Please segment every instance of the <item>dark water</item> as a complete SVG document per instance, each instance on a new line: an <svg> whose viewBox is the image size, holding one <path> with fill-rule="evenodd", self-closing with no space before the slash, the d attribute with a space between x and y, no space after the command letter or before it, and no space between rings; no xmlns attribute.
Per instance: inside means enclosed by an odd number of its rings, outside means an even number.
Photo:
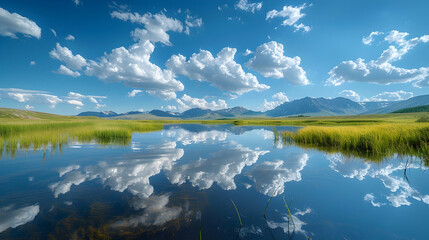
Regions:
<svg viewBox="0 0 429 240"><path fill-rule="evenodd" d="M270 127L242 127L226 125L169 125L161 132L134 134L132 144L126 147L72 143L60 153L51 154L48 150L45 157L43 151L18 152L13 160L5 156L0 162L0 239L200 239L200 233L203 239L429 239L428 217L429 213L429 174L417 158L395 158L377 163L291 146L282 147L274 142L274 136ZM289 220L283 197L289 205L295 227ZM238 216L231 200L236 204L243 224L241 228ZM268 201L273 194L274 196L268 207L265 219L263 213ZM291 127L284 127L277 130L295 130Z"/></svg>

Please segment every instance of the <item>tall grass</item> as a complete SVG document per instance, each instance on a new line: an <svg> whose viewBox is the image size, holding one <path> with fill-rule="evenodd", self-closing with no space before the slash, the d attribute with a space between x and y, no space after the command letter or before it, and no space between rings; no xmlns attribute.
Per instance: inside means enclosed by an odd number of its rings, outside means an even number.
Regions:
<svg viewBox="0 0 429 240"><path fill-rule="evenodd" d="M293 142L304 147L313 147L328 151L339 151L348 155L352 155L377 160L381 160L396 153L400 155L411 155L420 157L428 163L429 155L429 124L423 123L412 123L408 124L394 123L389 124L360 126L343 126L331 127L309 126L299 130L295 133L291 132L285 132L281 133L284 144Z"/></svg>
<svg viewBox="0 0 429 240"><path fill-rule="evenodd" d="M158 123L150 123L141 121L101 120L83 120L61 121L17 120L19 121L7 121L0 123L0 158L4 148L7 155L14 157L17 150L22 149L29 151L30 149L37 150L50 148L54 150L58 148L60 152L62 147L71 141L88 142L94 142L105 145L107 144L126 145L130 143L133 132L143 132L158 131L163 129L163 125Z"/></svg>

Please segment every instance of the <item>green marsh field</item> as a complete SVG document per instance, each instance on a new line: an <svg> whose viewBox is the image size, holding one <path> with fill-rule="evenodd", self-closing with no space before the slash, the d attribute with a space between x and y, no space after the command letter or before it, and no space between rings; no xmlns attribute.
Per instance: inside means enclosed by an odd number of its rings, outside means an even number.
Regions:
<svg viewBox="0 0 429 240"><path fill-rule="evenodd" d="M296 144L302 147L314 148L330 152L341 152L345 154L376 160L381 160L394 154L418 156L429 165L429 123L427 119L429 114L425 112L411 113L399 113L371 115L324 117L255 118L241 119L193 120L113 120L91 117L62 116L50 114L10 109L0 109L0 153L5 148L6 154L14 155L17 149L36 150L46 148L50 145L55 149L60 148L69 141L89 142L94 141L99 144L107 144L126 145L130 143L133 133L159 131L163 129L164 124L221 124L271 126L298 126L303 127L296 132L275 132L277 140L281 139L284 144Z"/></svg>

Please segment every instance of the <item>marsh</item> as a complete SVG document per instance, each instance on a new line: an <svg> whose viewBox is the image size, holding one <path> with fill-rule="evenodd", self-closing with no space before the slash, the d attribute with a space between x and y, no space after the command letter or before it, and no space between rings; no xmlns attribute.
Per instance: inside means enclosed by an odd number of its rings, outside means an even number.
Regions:
<svg viewBox="0 0 429 240"><path fill-rule="evenodd" d="M238 126L227 124L213 125L191 124L167 124L160 131L133 133L129 142L109 142L69 140L63 143L61 153L58 145L49 144L46 148L32 149L18 148L12 156L4 151L0 165L0 239L71 239L190 239L194 238L211 239L340 239L424 239L429 233L424 221L429 208L429 190L425 184L428 180L427 168L418 156L393 154L381 161L377 161L314 148L308 148L276 141L277 132L296 132L300 127L279 126L273 131L272 126ZM272 196L265 218L263 212ZM290 218L283 197L289 206Z"/></svg>

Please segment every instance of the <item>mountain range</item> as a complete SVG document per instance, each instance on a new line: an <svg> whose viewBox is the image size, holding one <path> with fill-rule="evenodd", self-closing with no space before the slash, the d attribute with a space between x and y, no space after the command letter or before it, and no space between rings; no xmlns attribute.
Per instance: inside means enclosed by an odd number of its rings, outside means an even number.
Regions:
<svg viewBox="0 0 429 240"><path fill-rule="evenodd" d="M422 95L405 100L397 101L369 102L356 102L347 98L339 97L331 99L323 98L315 98L307 97L284 103L271 110L265 112L261 112L249 110L243 107L236 107L218 110L214 110L197 108L192 108L181 113L161 110L153 110L149 112L145 112L135 111L119 114L112 111L96 112L82 112L77 116L93 116L116 119L155 119L159 118L182 119L211 119L234 118L265 117L278 117L297 116L301 115L308 116L327 116L346 115L377 114L390 113L401 109L425 105L429 105L429 95Z"/></svg>

